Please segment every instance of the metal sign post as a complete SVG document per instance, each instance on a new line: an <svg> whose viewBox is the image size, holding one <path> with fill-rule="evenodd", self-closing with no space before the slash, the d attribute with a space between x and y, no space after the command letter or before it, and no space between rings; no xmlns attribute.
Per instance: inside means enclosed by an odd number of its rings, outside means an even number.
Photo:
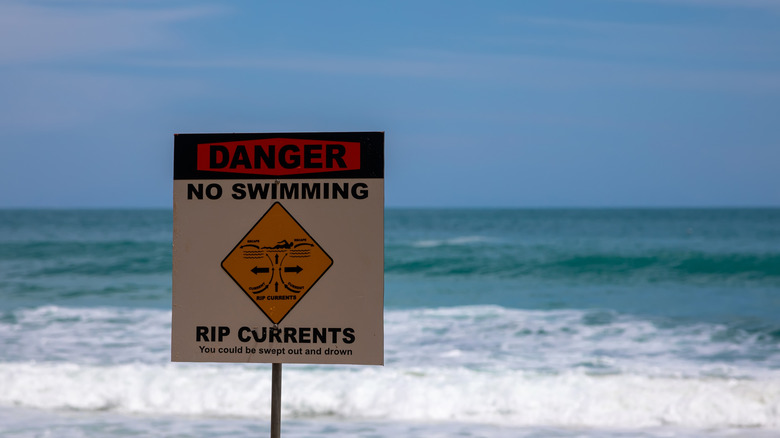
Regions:
<svg viewBox="0 0 780 438"><path fill-rule="evenodd" d="M271 423L270 434L271 438L280 438L281 412L281 395L282 373L282 363L272 363L272 377L271 400Z"/></svg>

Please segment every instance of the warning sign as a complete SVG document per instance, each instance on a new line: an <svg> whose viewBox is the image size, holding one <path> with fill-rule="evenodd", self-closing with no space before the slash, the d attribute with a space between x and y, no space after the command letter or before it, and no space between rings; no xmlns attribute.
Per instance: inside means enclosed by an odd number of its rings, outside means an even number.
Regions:
<svg viewBox="0 0 780 438"><path fill-rule="evenodd" d="M270 133L178 134L174 136L173 227L173 274L171 356L173 361L341 364L382 364L384 360L383 326L384 314L384 134L380 132L350 132L346 133Z"/></svg>
<svg viewBox="0 0 780 438"><path fill-rule="evenodd" d="M273 323L278 324L328 269L334 262L317 243L285 209L277 201L222 262L222 267Z"/></svg>

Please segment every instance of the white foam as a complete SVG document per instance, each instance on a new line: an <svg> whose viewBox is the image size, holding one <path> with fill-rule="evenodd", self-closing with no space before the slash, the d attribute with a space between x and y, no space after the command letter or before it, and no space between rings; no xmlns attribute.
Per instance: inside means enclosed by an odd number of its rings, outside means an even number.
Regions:
<svg viewBox="0 0 780 438"><path fill-rule="evenodd" d="M716 324L691 324L664 327L651 321L607 312L588 312L576 310L536 311L509 309L496 306L473 306L435 309L420 309L386 312L387 362L395 364L427 364L435 366L459 366L483 369L519 369L563 373L570 370L580 370L592 374L630 373L657 377L674 376L700 377L707 376L759 378L769 370L780 368L780 352L774 344L763 342L753 335L738 339L716 342L712 339L727 328Z"/></svg>
<svg viewBox="0 0 780 438"><path fill-rule="evenodd" d="M4 346L4 360L54 360L83 363L120 363L133 361L154 362L168 361L170 354L170 334L171 310L120 308L71 308L55 306L44 306L39 308L15 310L12 322L0 322L0 341Z"/></svg>
<svg viewBox="0 0 780 438"><path fill-rule="evenodd" d="M531 311L489 306L386 311L386 367L344 367L286 366L282 409L289 417L327 417L386 421L464 421L495 425L557 427L649 427L669 425L719 429L737 427L780 428L780 359L777 345L754 336L718 337L727 327L714 324L665 325L611 312L569 310ZM0 368L0 405L40 409L100 411L162 415L268 417L271 366L231 364L169 364L170 310L108 308L72 309L48 306L16 311L0 323L0 339L5 347Z"/></svg>
<svg viewBox="0 0 780 438"><path fill-rule="evenodd" d="M755 333L728 339L720 339L719 334L728 331L728 327L716 324L660 325L652 321L608 312L571 310L535 311L502 308L498 306L470 306L433 309L391 310L385 312L385 363L396 366L460 367L485 370L519 370L562 373L572 370L593 374L635 374L656 377L686 377L763 378L764 374L780 368L780 351L775 343L764 341ZM13 317L0 322L0 343L4 344L3 361L53 361L99 365L134 363L166 364L170 357L170 310L115 308L67 308L46 306L41 308L16 310Z"/></svg>
<svg viewBox="0 0 780 438"><path fill-rule="evenodd" d="M709 378L662 378L637 375L595 376L573 371L561 374L543 374L518 371L492 372L476 371L463 368L347 367L314 368L288 365L284 373L282 411L287 418L331 417L369 420L432 421L451 421L520 426L610 427L617 428L652 427L669 425L698 428L720 428L748 427L780 429L780 373L764 380ZM142 414L267 418L270 411L270 366L227 365L161 365L133 364L105 366L29 362L0 364L0 405L45 409L64 409Z"/></svg>
<svg viewBox="0 0 780 438"><path fill-rule="evenodd" d="M420 240L413 243L412 246L420 248L429 248L443 246L453 246L468 245L487 242L490 240L486 237L480 236L462 236L445 239L432 239Z"/></svg>

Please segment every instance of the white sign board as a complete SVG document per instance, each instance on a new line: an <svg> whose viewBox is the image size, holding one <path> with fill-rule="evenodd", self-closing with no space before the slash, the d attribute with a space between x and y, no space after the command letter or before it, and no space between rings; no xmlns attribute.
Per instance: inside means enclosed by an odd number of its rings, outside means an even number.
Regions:
<svg viewBox="0 0 780 438"><path fill-rule="evenodd" d="M174 198L172 361L345 364L383 364L383 296L384 134L380 132L345 133L176 134L174 145Z"/></svg>

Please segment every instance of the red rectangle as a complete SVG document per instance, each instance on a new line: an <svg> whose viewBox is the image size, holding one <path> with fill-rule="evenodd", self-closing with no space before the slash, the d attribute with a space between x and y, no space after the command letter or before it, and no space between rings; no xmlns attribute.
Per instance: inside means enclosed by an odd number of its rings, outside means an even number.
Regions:
<svg viewBox="0 0 780 438"><path fill-rule="evenodd" d="M359 170L361 163L360 154L361 150L359 142L349 142L280 138L197 144L197 170L202 171L224 172L244 174L277 176L355 170Z"/></svg>

